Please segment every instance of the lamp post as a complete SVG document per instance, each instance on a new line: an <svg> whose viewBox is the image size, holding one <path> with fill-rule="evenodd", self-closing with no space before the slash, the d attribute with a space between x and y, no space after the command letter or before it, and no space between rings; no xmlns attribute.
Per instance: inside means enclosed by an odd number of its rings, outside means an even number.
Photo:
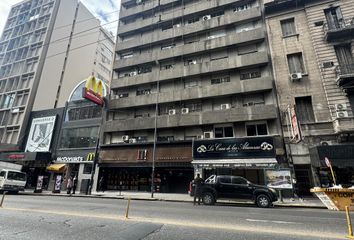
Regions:
<svg viewBox="0 0 354 240"><path fill-rule="evenodd" d="M154 136L153 149L152 166L151 184L151 198L155 197L154 196L155 186L154 182L155 170L155 165L156 151L157 133L157 119L158 111L159 93L159 81L157 81L156 101L155 107L155 111L154 128Z"/></svg>

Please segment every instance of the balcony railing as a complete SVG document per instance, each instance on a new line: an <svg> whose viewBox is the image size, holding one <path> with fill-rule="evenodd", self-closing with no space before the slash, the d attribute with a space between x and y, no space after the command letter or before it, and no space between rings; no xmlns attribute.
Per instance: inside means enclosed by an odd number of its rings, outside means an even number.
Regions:
<svg viewBox="0 0 354 240"><path fill-rule="evenodd" d="M352 64L340 65L336 66L335 71L336 71L337 79L337 83L341 88L346 89L353 88L354 86L354 63Z"/></svg>
<svg viewBox="0 0 354 240"><path fill-rule="evenodd" d="M325 39L328 41L332 41L337 39L348 38L353 38L354 36L354 18L349 18L351 19L343 19L336 21L328 22L324 23L323 27L325 34Z"/></svg>

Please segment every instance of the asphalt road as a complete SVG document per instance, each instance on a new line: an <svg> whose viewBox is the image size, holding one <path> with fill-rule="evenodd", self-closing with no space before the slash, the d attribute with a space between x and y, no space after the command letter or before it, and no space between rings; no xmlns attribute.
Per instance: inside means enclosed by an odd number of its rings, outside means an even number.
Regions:
<svg viewBox="0 0 354 240"><path fill-rule="evenodd" d="M347 228L344 212L334 212L323 209L295 208L280 208L260 209L253 206L237 205L195 206L189 203L154 201L132 201L129 214L129 219L125 219L125 212L127 204L127 200L88 198L14 195L10 195L5 197L4 206L0 210L0 240L10 239L14 240L21 239L91 239L146 240L193 240L248 239L252 240L259 239L290 240L330 239L346 239Z"/></svg>

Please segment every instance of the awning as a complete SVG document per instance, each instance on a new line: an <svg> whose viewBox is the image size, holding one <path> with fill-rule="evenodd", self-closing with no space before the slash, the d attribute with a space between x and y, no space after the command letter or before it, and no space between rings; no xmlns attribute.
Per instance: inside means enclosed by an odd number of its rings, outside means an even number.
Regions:
<svg viewBox="0 0 354 240"><path fill-rule="evenodd" d="M66 165L67 164L52 164L48 166L47 169L48 171L57 172L64 172Z"/></svg>
<svg viewBox="0 0 354 240"><path fill-rule="evenodd" d="M192 161L192 165L196 165L199 167L214 167L212 168L221 167L227 167L225 168L233 167L237 167L252 168L256 167L260 168L269 167L273 167L276 163L277 165L277 160L274 158L254 158L250 159L225 159L209 160L211 159L205 160L196 160Z"/></svg>

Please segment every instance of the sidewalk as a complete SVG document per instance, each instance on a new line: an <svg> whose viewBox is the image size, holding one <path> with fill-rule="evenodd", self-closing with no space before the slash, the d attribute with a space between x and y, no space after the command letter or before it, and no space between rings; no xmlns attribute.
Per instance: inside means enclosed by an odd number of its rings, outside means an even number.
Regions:
<svg viewBox="0 0 354 240"><path fill-rule="evenodd" d="M121 191L123 192L115 191L105 191L104 193L100 192L92 192L91 196L79 193L71 196L72 197L100 198L121 199L126 199L130 198L133 200L162 201L183 202L192 202L194 199L187 194L165 193L154 193L154 198L151 198L151 193L147 192ZM317 208L326 208L320 201L318 198L306 198L302 201L297 200L299 199L292 200L288 198L283 199L283 202L278 201L274 203L275 206L288 207L294 207ZM25 192L20 192L20 194L32 195L41 196L70 196L64 190L59 194L55 193L55 194L50 191L44 191L41 193L33 193L33 190L25 190ZM222 203L229 204L227 203L248 204L253 204L253 202L247 201L242 202L238 201L224 200L218 200L218 203Z"/></svg>

